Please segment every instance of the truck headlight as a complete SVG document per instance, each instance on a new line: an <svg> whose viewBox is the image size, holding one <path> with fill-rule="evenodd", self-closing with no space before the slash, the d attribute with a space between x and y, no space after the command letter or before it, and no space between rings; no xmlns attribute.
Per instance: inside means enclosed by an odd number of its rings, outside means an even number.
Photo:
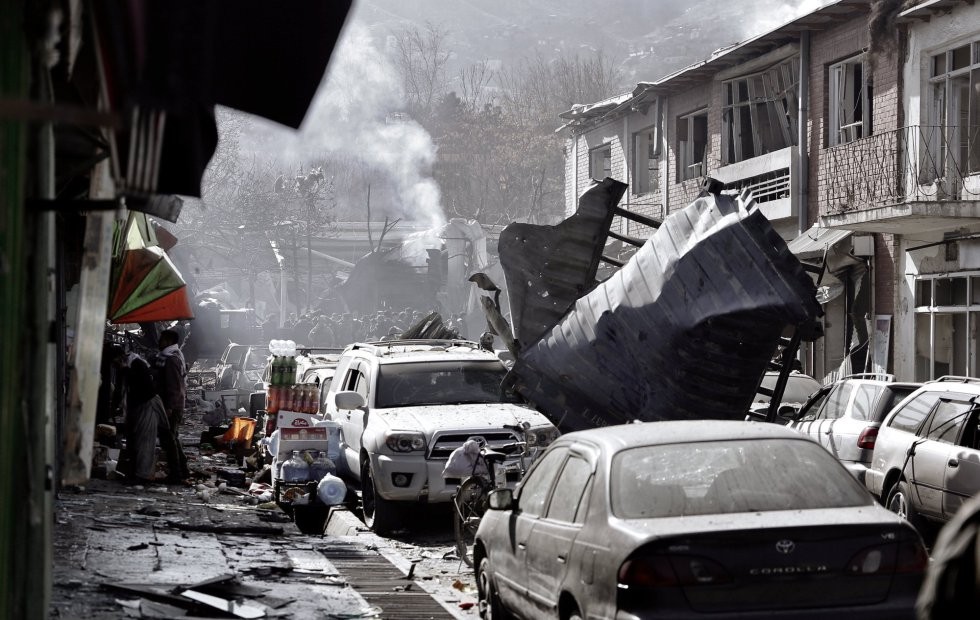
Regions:
<svg viewBox="0 0 980 620"><path fill-rule="evenodd" d="M548 425L546 426L531 427L526 431L525 436L528 447L546 447L560 436L560 432L554 426Z"/></svg>
<svg viewBox="0 0 980 620"><path fill-rule="evenodd" d="M393 432L386 435L386 446L391 450L395 452L405 452L424 451L426 447L426 443L424 435L418 432Z"/></svg>

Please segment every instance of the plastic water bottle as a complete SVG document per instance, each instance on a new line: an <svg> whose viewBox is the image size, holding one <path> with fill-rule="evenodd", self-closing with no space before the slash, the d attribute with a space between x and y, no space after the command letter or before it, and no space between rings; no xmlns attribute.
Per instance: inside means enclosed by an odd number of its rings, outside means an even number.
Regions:
<svg viewBox="0 0 980 620"><path fill-rule="evenodd" d="M336 474L336 466L328 457L326 451L320 451L310 466L310 480L318 481L328 474Z"/></svg>
<svg viewBox="0 0 980 620"><path fill-rule="evenodd" d="M298 483L307 482L310 478L310 469L309 465L300 455L299 450L294 450L290 459L283 463L281 475L284 482L291 483Z"/></svg>
<svg viewBox="0 0 980 620"><path fill-rule="evenodd" d="M320 481L317 486L317 495L322 503L328 506L342 504L346 496L347 491L345 483L338 477L332 474L326 474Z"/></svg>

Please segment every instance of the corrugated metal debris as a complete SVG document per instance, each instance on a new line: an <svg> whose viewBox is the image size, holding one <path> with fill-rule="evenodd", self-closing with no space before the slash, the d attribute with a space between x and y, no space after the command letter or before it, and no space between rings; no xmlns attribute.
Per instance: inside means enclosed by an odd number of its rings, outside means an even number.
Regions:
<svg viewBox="0 0 980 620"><path fill-rule="evenodd" d="M813 282L759 209L732 196L705 193L686 208L669 216L652 236L614 276L589 290L606 233L595 231L601 220L608 226L624 186L608 178L583 195L578 213L556 227L512 225L501 234L500 253L511 298L512 315L523 346L511 374L517 390L565 432L632 421L708 418L743 419L786 327L810 325L821 312ZM565 302L578 291L574 302Z"/></svg>

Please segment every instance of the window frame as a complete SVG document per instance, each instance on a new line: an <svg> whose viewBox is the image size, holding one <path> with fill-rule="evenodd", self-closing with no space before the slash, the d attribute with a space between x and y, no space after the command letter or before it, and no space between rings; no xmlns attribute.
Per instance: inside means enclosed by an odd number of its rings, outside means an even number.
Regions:
<svg viewBox="0 0 980 620"><path fill-rule="evenodd" d="M849 143L872 135L873 106L873 84L869 71L866 53L861 53L828 66L828 101L829 107L828 146L835 146ZM854 100L852 107L860 106L861 119L852 121L845 125L841 125L841 106L845 104L842 97L847 95L847 70L854 67L860 67L861 72L860 101L856 100L856 93L849 93ZM844 94L841 93L841 72L844 73ZM846 136L843 130L847 130L854 135Z"/></svg>
<svg viewBox="0 0 980 620"><path fill-rule="evenodd" d="M526 476L516 491L517 505L522 515L537 518L544 518L548 511L553 489L558 478L571 452L567 444L550 449L537 460L531 470L527 472ZM558 464L551 478L543 492L543 499L539 513L527 512L525 495L527 487L526 482L533 481L538 477L542 476L540 469L547 458L557 458ZM554 453L558 456L553 457Z"/></svg>
<svg viewBox="0 0 980 620"><path fill-rule="evenodd" d="M944 375L980 376L980 270L915 275L913 287L913 346L914 380L922 382L934 379ZM949 363L937 361L937 342L942 345L947 321L950 332L950 342ZM971 332L975 332L979 335L974 342L970 338ZM924 323L928 333L922 334L920 323ZM919 354L922 348L928 348L926 357ZM965 287L957 287L959 280L965 280ZM962 328L963 334L956 334L957 327ZM943 372L940 366L947 366L949 371ZM940 283L947 287L940 290ZM957 359L958 353L965 359ZM957 371L958 365L963 372Z"/></svg>
<svg viewBox="0 0 980 620"><path fill-rule="evenodd" d="M710 133L708 125L708 108L702 108L693 112L676 117L677 132L676 141L676 181L681 182L704 177L707 173L707 159L710 143ZM704 134L703 151L698 161L694 161L697 142L695 134L695 121L703 118L704 126ZM681 137L680 124L683 120L685 124L685 135Z"/></svg>
<svg viewBox="0 0 980 620"><path fill-rule="evenodd" d="M632 134L633 160L634 164L633 171L632 194L637 195L643 195L655 193L660 190L660 160L661 156L660 133L658 125L654 124L638 130Z"/></svg>
<svg viewBox="0 0 980 620"><path fill-rule="evenodd" d="M599 146L589 149L589 173L591 178L598 181L601 181L608 177L612 177L612 147L611 143L605 143ZM596 173L601 164L602 171L602 176L597 176Z"/></svg>
<svg viewBox="0 0 980 620"><path fill-rule="evenodd" d="M581 510L583 499L587 497L590 484L594 476L594 467L588 459L572 451L565 460L555 479L549 492L543 517L547 519L567 524L580 524L584 522L578 518L578 514ZM558 490L564 475L573 461L578 462L585 465L587 469L585 479L579 491L577 500L572 508L571 519L566 519L563 514L561 517L552 514L553 500L555 494Z"/></svg>
<svg viewBox="0 0 980 620"><path fill-rule="evenodd" d="M723 165L735 164L787 148L795 146L798 120L799 55L795 55L763 69L726 80L722 83L723 95L721 114L721 159ZM748 121L749 128L743 132L743 121ZM775 143L776 136L782 139L780 144ZM751 153L745 152L746 147L751 148Z"/></svg>
<svg viewBox="0 0 980 620"><path fill-rule="evenodd" d="M925 161L922 169L925 176L919 182L931 182L940 178L956 178L980 173L980 95L975 93L980 87L980 39L973 39L965 43L961 42L928 54L929 66L925 98L929 123L934 130L927 132L924 138L928 143L926 147L937 159L931 170ZM963 136L961 100L954 87L958 81L961 86L964 76L966 80L966 128L968 135ZM964 66L953 68L957 52L969 47L969 55Z"/></svg>

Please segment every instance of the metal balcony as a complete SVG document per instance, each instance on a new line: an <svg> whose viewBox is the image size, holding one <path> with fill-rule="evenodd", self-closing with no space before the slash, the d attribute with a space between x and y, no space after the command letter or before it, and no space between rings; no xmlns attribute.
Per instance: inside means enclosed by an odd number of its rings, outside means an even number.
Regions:
<svg viewBox="0 0 980 620"><path fill-rule="evenodd" d="M818 188L822 215L833 215L901 203L934 201L955 202L980 200L980 126L937 126L915 125L881 133L822 150L819 157Z"/></svg>

